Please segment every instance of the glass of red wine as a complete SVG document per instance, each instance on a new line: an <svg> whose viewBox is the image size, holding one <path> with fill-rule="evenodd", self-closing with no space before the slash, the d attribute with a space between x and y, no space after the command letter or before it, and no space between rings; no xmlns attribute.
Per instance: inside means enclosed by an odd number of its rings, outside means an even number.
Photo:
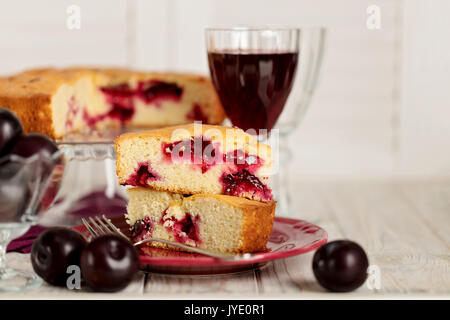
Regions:
<svg viewBox="0 0 450 320"><path fill-rule="evenodd" d="M232 28L230 29L206 29L206 36L209 66L212 80L216 90L228 117L232 124L246 131L250 129L256 130L256 134L260 134L260 129L269 132L273 128L285 105L293 84L298 62L300 29Z"/></svg>
<svg viewBox="0 0 450 320"><path fill-rule="evenodd" d="M288 186L288 165L292 155L287 139L288 135L294 131L308 106L315 89L323 55L325 36L325 28L240 28L210 28L206 30L206 42L209 66L212 81L231 124L257 136L271 145L274 152L275 166L272 186L277 202L277 211L284 215L292 215Z"/></svg>

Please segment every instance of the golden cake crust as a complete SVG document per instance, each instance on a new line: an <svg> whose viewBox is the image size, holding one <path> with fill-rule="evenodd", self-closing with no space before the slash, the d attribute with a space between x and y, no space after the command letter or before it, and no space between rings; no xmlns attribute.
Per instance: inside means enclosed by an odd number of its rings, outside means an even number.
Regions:
<svg viewBox="0 0 450 320"><path fill-rule="evenodd" d="M59 86L66 83L72 83L82 76L91 73L86 69L62 69L45 68L41 69L35 69L22 72L11 76L0 78L0 89L1 87L0 96L8 96L12 98L16 98L33 97L38 94L43 95L48 95L50 96L55 93Z"/></svg>
<svg viewBox="0 0 450 320"><path fill-rule="evenodd" d="M116 144L117 144L124 140L138 138L146 139L153 138L157 138L166 141L172 141L173 132L181 129L187 131L191 136L198 133L202 134L209 130L217 130L224 136L227 134L231 134L241 140L246 140L252 143L257 143L257 140L252 136L247 134L242 130L237 128L224 126L214 125L210 125L204 124L195 126L192 122L191 124L179 125L156 129L142 131L136 132L129 132L125 133L120 136L115 140ZM176 140L180 138L175 138Z"/></svg>
<svg viewBox="0 0 450 320"><path fill-rule="evenodd" d="M252 204L244 209L244 222L241 236L242 244L240 251L241 253L246 252L253 252L267 250L266 245L269 239L272 230L276 205L275 201L271 201L267 203L251 200L248 201L261 203L264 206Z"/></svg>
<svg viewBox="0 0 450 320"><path fill-rule="evenodd" d="M264 202L257 201L244 198L225 195L220 195L210 194L206 195L202 194L198 194L187 198L183 201L192 201L197 198L208 197L217 199L242 210L244 218L241 236L241 241L242 245L236 253L254 252L266 250L266 245L272 230L276 205L276 201Z"/></svg>
<svg viewBox="0 0 450 320"><path fill-rule="evenodd" d="M60 85L74 82L81 77L88 75L92 76L99 75L104 75L111 79L111 83L120 82L127 80L131 78L142 79L152 78L168 81L177 81L181 80L212 84L208 77L196 74L169 72L143 72L122 68L103 68L81 67L74 67L65 69L49 68L32 69L17 74L5 77L0 77L0 81L1 95L9 95L12 97L24 97L33 96L36 94L47 94L51 95L57 90ZM222 108L219 109L224 113Z"/></svg>
<svg viewBox="0 0 450 320"><path fill-rule="evenodd" d="M8 77L0 78L0 107L9 109L15 113L19 118L22 124L25 133L36 132L42 133L47 135L54 139L57 138L55 134L53 125L51 103L52 95L57 91L58 87L65 83L72 83L84 74L78 71L72 71L62 72L56 69L46 68L48 69L36 69L27 71Z"/></svg>
<svg viewBox="0 0 450 320"><path fill-rule="evenodd" d="M107 68L75 67L63 69L49 68L32 69L13 75L5 77L0 77L0 107L6 108L12 111L18 116L22 123L25 133L34 132L39 132L47 135L54 139L62 137L56 136L53 123L51 105L52 97L61 85L74 83L80 78L85 76L96 77L104 77L112 84L122 82L131 79L144 79L148 78L159 79L163 81L200 82L206 86L213 92L208 103L208 107L203 110L211 123L221 123L225 117L225 113L215 92L211 82L208 78L200 75L175 73L166 73L142 72L121 68Z"/></svg>
<svg viewBox="0 0 450 320"><path fill-rule="evenodd" d="M0 95L0 107L9 109L15 113L20 120L25 133L38 132L47 135L53 139L57 139L54 129L52 118L52 111L50 106L51 98L49 95L43 94L35 94L37 95L26 97L20 97L4 96Z"/></svg>

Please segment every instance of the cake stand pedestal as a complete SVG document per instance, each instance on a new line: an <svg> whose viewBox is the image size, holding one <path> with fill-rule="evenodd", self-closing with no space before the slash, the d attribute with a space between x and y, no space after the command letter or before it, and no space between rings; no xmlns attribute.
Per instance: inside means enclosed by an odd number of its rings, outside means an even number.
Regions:
<svg viewBox="0 0 450 320"><path fill-rule="evenodd" d="M61 225L75 225L80 224L82 217L94 216L103 214L110 217L124 214L126 207L126 194L124 189L118 183L115 171L115 158L116 158L114 146L110 140L106 142L60 142L59 147L64 153L66 162L60 185L53 200L47 209L40 213L39 223L46 226Z"/></svg>

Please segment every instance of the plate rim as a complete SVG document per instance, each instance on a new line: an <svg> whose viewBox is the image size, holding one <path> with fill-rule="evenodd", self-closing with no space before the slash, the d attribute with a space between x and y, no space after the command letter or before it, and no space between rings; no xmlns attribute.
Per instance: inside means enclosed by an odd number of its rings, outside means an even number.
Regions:
<svg viewBox="0 0 450 320"><path fill-rule="evenodd" d="M142 265L148 265L163 266L172 267L176 266L183 267L205 267L243 265L254 264L278 260L306 253L314 250L328 242L328 233L321 227L302 219L298 219L289 217L276 216L274 218L274 222L295 224L301 222L306 223L311 226L317 228L317 232L323 232L323 238L303 247L284 250L279 251L254 253L251 258L238 260L221 260L213 257L201 256L194 259L188 259L177 257L166 258L146 256L139 254L139 259ZM85 226L81 224L73 227L77 231L82 232L86 230Z"/></svg>

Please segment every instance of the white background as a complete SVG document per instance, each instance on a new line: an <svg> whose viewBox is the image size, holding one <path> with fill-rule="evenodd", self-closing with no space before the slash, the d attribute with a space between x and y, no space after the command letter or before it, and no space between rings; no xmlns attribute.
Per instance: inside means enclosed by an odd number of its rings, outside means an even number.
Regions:
<svg viewBox="0 0 450 320"><path fill-rule="evenodd" d="M304 26L323 25L328 27L328 42L321 82L306 117L291 139L295 152L295 163L290 170L299 175L318 177L348 177L352 178L397 176L418 177L450 177L450 18L450 1L446 0L339 0L218 0L114 0L79 1L53 0L0 0L0 74L10 74L30 67L80 65L115 65L157 70L182 70L208 73L203 31L206 26L227 25L275 25ZM67 7L75 3L81 7L81 30L66 29ZM381 30L366 29L367 8L371 3L381 7Z"/></svg>

